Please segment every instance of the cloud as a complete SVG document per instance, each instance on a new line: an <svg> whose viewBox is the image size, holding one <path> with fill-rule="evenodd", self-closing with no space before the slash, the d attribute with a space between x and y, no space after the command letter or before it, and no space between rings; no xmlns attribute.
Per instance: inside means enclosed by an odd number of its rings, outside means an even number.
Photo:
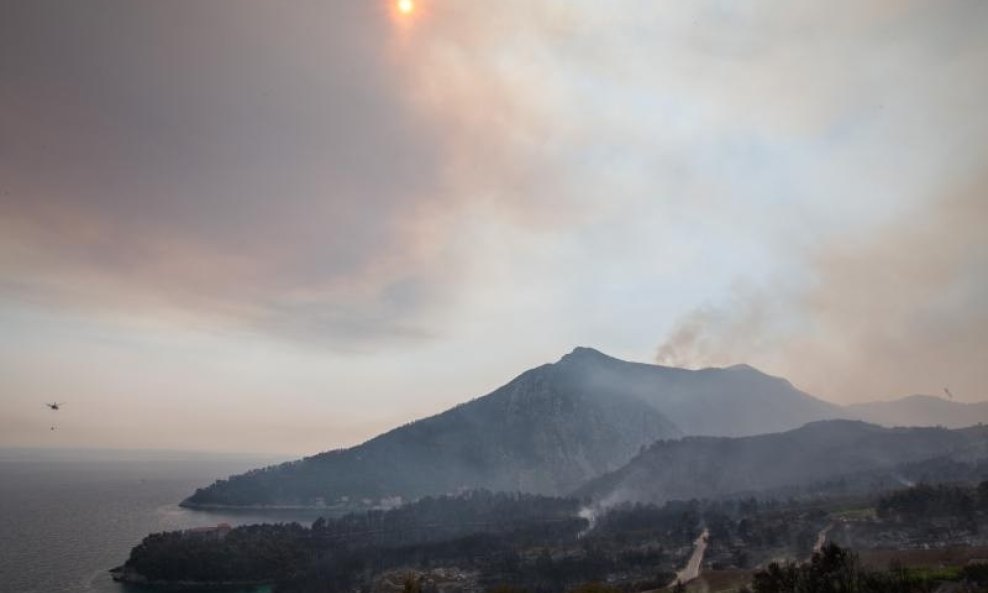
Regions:
<svg viewBox="0 0 988 593"><path fill-rule="evenodd" d="M827 392L845 397L876 398L905 395L917 390L938 395L946 385L967 400L985 399L988 376L983 364L988 352L988 244L983 224L988 218L988 181L983 177L956 189L909 219L861 240L832 245L814 260L820 283L801 302L814 326L807 336L793 341L792 358L815 363L803 371L806 379Z"/></svg>
<svg viewBox="0 0 988 593"><path fill-rule="evenodd" d="M840 334L847 322L822 313L838 297L825 288L850 282L839 273L856 260L838 249L850 238L878 237L860 248L864 262L888 257L880 248L910 215L938 218L954 185L984 165L988 132L979 99L988 88L982 2L838 2L820 6L779 1L682 3L506 0L498 3L422 1L416 22L396 27L384 2L304 2L287 9L258 1L227 3L100 2L67 6L39 1L8 8L0 28L0 136L18 140L0 147L0 285L6 297L140 314L185 316L358 351L437 337L476 311L495 311L525 328L537 322L546 335L581 336L584 323L603 329L626 351L667 334L663 357L700 364L743 358L752 341L763 353L815 349L777 336ZM535 307L525 295L559 300Z"/></svg>
<svg viewBox="0 0 988 593"><path fill-rule="evenodd" d="M971 400L985 397L985 314L984 183L975 180L988 156L988 123L975 99L988 90L988 47L977 26L988 16L984 5L968 2L880 2L813 5L780 2L660 4L639 2L504 2L494 16L484 4L458 6L455 30L473 41L446 47L450 34L439 34L435 50L443 59L464 61L452 86L466 91L442 94L444 112L462 115L464 146L510 124L503 147L523 165L520 187L562 214L583 242L579 304L567 309L587 319L597 304L628 325L648 326L632 296L615 300L613 286L634 283L659 303L654 313L681 319L667 327L656 359L695 366L752 362L789 377L809 390L839 400L885 398L920 391L939 393L944 383L961 387ZM694 300L683 313L667 292ZM450 71L424 59L433 76ZM613 246L637 243L639 255Z"/></svg>
<svg viewBox="0 0 988 593"><path fill-rule="evenodd" d="M286 11L263 2L174 4L105 1L84 5L41 2L5 8L0 45L0 135L9 140L0 151L0 233L4 253L0 263L5 291L25 298L151 312L172 310L209 316L274 331L302 332L312 319L318 335L340 343L421 335L416 325L441 293L426 286L443 283L442 229L430 222L432 212L447 207L441 185L441 148L434 124L407 100L400 59L389 45L391 22L373 3L303 2Z"/></svg>

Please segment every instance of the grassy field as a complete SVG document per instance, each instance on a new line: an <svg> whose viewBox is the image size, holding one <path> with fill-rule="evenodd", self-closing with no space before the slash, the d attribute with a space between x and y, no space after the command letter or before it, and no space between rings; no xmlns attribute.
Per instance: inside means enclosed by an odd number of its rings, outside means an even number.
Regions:
<svg viewBox="0 0 988 593"><path fill-rule="evenodd" d="M716 571L709 571L702 573L700 577L688 584L686 589L688 593L725 593L735 591L744 585L750 582L753 572L746 570L718 570Z"/></svg>
<svg viewBox="0 0 988 593"><path fill-rule="evenodd" d="M852 508L839 510L832 513L832 516L836 519L850 521L855 521L870 520L876 518L876 513L874 508L868 507L862 508Z"/></svg>

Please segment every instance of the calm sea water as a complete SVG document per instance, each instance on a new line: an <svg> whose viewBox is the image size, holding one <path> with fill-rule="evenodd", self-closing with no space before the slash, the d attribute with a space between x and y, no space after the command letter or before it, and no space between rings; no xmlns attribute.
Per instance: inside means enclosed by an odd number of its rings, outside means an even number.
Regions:
<svg viewBox="0 0 988 593"><path fill-rule="evenodd" d="M318 514L304 511L271 513L191 511L179 508L176 503L196 489L218 478L272 463L277 459L145 452L93 452L0 450L0 593L119 593L135 591L112 582L106 571L125 562L130 549L149 533L228 523L233 525L295 521L310 523Z"/></svg>

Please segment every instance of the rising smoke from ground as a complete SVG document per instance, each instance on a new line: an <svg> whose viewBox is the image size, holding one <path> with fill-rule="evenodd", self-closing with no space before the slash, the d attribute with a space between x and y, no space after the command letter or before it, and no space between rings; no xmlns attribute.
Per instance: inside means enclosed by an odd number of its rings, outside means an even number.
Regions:
<svg viewBox="0 0 988 593"><path fill-rule="evenodd" d="M800 290L769 286L740 294L729 306L700 309L680 321L658 349L656 358L659 363L693 366L717 366L744 361L785 376L807 391L838 401L860 401L904 396L916 393L941 395L946 385L963 401L981 400L988 394L988 379L984 363L988 358L988 236L983 225L988 218L988 184L983 178L947 194L927 208L902 217L876 231L831 241L812 250L806 259L811 283Z"/></svg>

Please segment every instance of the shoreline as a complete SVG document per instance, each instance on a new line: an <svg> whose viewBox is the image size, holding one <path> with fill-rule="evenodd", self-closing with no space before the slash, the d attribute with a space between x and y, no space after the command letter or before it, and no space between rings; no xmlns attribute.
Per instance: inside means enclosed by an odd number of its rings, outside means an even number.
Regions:
<svg viewBox="0 0 988 593"><path fill-rule="evenodd" d="M109 570L112 580L117 583L170 591L226 590L231 591L252 591L267 590L276 583L272 581L197 581L192 580L184 581L170 581L152 580L121 565Z"/></svg>
<svg viewBox="0 0 988 593"><path fill-rule="evenodd" d="M178 504L177 507L193 510L255 511L276 510L307 510L316 511L325 510L330 511L335 509L332 507L305 506L299 505L250 505L240 506L236 505L189 503L183 501Z"/></svg>
<svg viewBox="0 0 988 593"><path fill-rule="evenodd" d="M183 501L176 506L186 509L197 511L242 511L246 512L269 511L297 511L324 512L336 515L343 515L356 512L364 512L372 510L387 510L382 508L374 507L350 506L351 507L331 506L284 505L229 505L213 503L194 503Z"/></svg>

